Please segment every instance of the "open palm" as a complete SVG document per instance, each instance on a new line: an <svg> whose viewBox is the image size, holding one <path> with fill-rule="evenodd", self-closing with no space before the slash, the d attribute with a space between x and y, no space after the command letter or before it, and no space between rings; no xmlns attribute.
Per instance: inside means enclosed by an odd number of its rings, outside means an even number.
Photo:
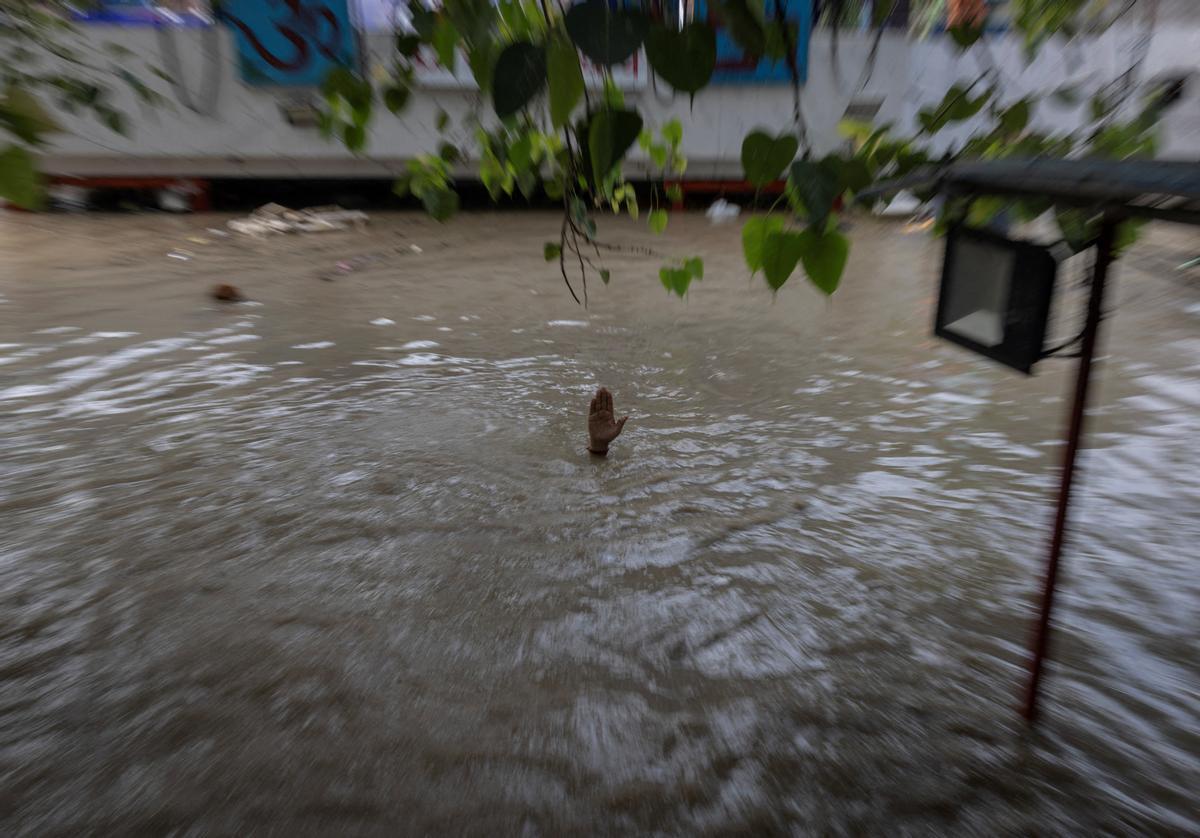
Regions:
<svg viewBox="0 0 1200 838"><path fill-rule="evenodd" d="M605 388L601 386L591 401L588 419L589 451L599 454L606 453L609 445L621 432L628 418L624 417L619 420L614 419L612 394Z"/></svg>

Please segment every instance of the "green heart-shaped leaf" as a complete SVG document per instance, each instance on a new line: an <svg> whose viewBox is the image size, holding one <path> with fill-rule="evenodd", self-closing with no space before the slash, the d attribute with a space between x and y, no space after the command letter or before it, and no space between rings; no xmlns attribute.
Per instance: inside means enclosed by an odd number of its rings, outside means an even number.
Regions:
<svg viewBox="0 0 1200 838"><path fill-rule="evenodd" d="M645 43L646 56L654 71L675 90L692 94L704 88L710 80L716 65L716 34L707 24L698 22L686 25L682 30L676 31L657 24L648 31Z"/></svg>
<svg viewBox="0 0 1200 838"><path fill-rule="evenodd" d="M835 163L827 159L820 161L801 160L792 164L788 180L788 190L806 216L811 226L822 230L835 201L842 191L840 173Z"/></svg>
<svg viewBox="0 0 1200 838"><path fill-rule="evenodd" d="M499 25L497 4L489 0L443 0L441 5L445 14L452 22L468 46L477 45L492 39ZM409 3L409 7L421 5L420 3Z"/></svg>
<svg viewBox="0 0 1200 838"><path fill-rule="evenodd" d="M578 103L584 92L584 81L577 51L573 43L560 36L552 38L547 42L546 55L551 121L556 128L560 128L568 122L571 113Z"/></svg>
<svg viewBox="0 0 1200 838"><path fill-rule="evenodd" d="M40 143L45 135L60 132L61 128L36 97L26 90L11 84L5 96L0 101L0 121L9 132L32 144Z"/></svg>
<svg viewBox="0 0 1200 838"><path fill-rule="evenodd" d="M766 33L762 17L762 2L753 3L748 0L716 0L715 4L723 21L734 41L749 56L755 58L762 56L766 47Z"/></svg>
<svg viewBox="0 0 1200 838"><path fill-rule="evenodd" d="M457 47L459 39L459 34L457 30L448 18L440 18L437 23L433 33L432 42L440 64L452 73L455 72Z"/></svg>
<svg viewBox="0 0 1200 838"><path fill-rule="evenodd" d="M685 267L674 268L664 267L659 271L660 281L667 290L676 293L680 298L684 297L693 278L692 272Z"/></svg>
<svg viewBox="0 0 1200 838"><path fill-rule="evenodd" d="M546 82L546 56L543 49L526 41L517 41L507 46L500 55L495 66L492 92L495 111L499 117L505 118L519 111L539 92Z"/></svg>
<svg viewBox="0 0 1200 838"><path fill-rule="evenodd" d="M960 50L966 50L979 40L984 31L982 26L968 23L961 23L952 27L947 30Z"/></svg>
<svg viewBox="0 0 1200 838"><path fill-rule="evenodd" d="M500 45L491 41L470 47L467 55L469 68L476 83L481 90L489 90L492 86L493 73L500 49Z"/></svg>
<svg viewBox="0 0 1200 838"><path fill-rule="evenodd" d="M1002 111L998 117L1001 128L1008 134L1020 134L1028 124L1031 114L1030 100L1026 99L1021 99Z"/></svg>
<svg viewBox="0 0 1200 838"><path fill-rule="evenodd" d="M411 23L418 37L425 42L431 40L438 21L437 13L422 4L411 4L410 11Z"/></svg>
<svg viewBox="0 0 1200 838"><path fill-rule="evenodd" d="M23 148L13 145L0 152L0 198L27 209L38 209L42 201L42 185L31 154Z"/></svg>
<svg viewBox="0 0 1200 838"><path fill-rule="evenodd" d="M766 236L763 244L762 259L764 275L769 286L775 291L779 290L794 271L805 247L804 241L799 233L789 232L772 232Z"/></svg>
<svg viewBox="0 0 1200 838"><path fill-rule="evenodd" d="M783 135L772 137L764 131L756 130L744 138L741 151L741 161L747 180L756 187L761 187L779 178L795 156L798 149L798 139L793 135Z"/></svg>
<svg viewBox="0 0 1200 838"><path fill-rule="evenodd" d="M420 196L425 209L431 217L440 222L448 220L459 209L459 197L456 192L448 188L442 188L425 191Z"/></svg>
<svg viewBox="0 0 1200 838"><path fill-rule="evenodd" d="M565 24L571 39L587 57L598 64L608 66L623 63L634 55L645 39L648 27L647 18L638 11L620 8L612 9L605 0L586 0L571 7L566 13Z"/></svg>
<svg viewBox="0 0 1200 838"><path fill-rule="evenodd" d="M587 131L588 143L588 152L592 167L593 176L596 182L601 182L621 159L636 140L642 128L642 118L636 111L626 110L605 110L593 114Z"/></svg>
<svg viewBox="0 0 1200 838"><path fill-rule="evenodd" d="M395 46L398 53L402 56L409 58L415 57L419 50L422 41L419 35L408 33L410 34L397 34L395 40Z"/></svg>
<svg viewBox="0 0 1200 838"><path fill-rule="evenodd" d="M383 100L388 110L392 113L398 115L404 108L409 100L411 92L411 88L405 84L396 84L385 89L383 96Z"/></svg>
<svg viewBox="0 0 1200 838"><path fill-rule="evenodd" d="M874 177L868 164L863 157L840 158L832 155L825 159L832 171L837 172L839 191L850 191L856 193L861 191L874 182Z"/></svg>
<svg viewBox="0 0 1200 838"><path fill-rule="evenodd" d="M654 233L659 234L665 231L668 223L668 214L666 210L660 209L656 209L651 211L648 217L649 227Z"/></svg>
<svg viewBox="0 0 1200 838"><path fill-rule="evenodd" d="M358 124L348 123L343 126L343 141L348 150L355 152L361 151L365 145L366 137L365 126Z"/></svg>
<svg viewBox="0 0 1200 838"><path fill-rule="evenodd" d="M766 238L772 233L777 233L783 231L784 221L783 217L767 215L751 218L744 225L742 229L743 252L746 263L753 274L763 268L763 250Z"/></svg>
<svg viewBox="0 0 1200 838"><path fill-rule="evenodd" d="M807 275L812 284L827 295L832 295L838 288L847 260L849 249L849 240L836 230L820 233L812 229L806 229L799 234L800 241L800 257Z"/></svg>

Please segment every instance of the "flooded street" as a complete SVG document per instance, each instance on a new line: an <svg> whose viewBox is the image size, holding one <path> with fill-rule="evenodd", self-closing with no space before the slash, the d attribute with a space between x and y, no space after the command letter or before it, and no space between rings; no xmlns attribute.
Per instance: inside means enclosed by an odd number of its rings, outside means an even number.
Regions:
<svg viewBox="0 0 1200 838"><path fill-rule="evenodd" d="M1016 712L1035 589L1040 585L1072 360L1047 361L1028 379L930 337L941 243L895 224L857 220L848 272L831 304L796 278L776 298L743 267L738 226L673 215L666 237L613 221L601 237L707 262L687 301L667 297L656 275L662 259L614 253L611 283L589 282L590 308L576 307L541 247L559 231L554 215L471 214L442 227L421 215L377 215L368 231L254 239L211 235L224 216L0 217L0 826L4 834L756 834L1188 834L1200 824L1200 277L1173 269L1198 247L1194 231L1157 227L1118 269L1064 576L1041 729L1029 736ZM585 454L584 411L597 384L608 386L630 423L604 462ZM206 295L228 281L251 301L223 306ZM1059 325L1073 334L1078 308Z"/></svg>

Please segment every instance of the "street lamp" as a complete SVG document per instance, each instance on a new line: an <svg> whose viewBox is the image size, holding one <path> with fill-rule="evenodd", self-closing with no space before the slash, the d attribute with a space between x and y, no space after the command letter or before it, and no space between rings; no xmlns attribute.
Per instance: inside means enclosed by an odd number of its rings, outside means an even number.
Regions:
<svg viewBox="0 0 1200 838"><path fill-rule="evenodd" d="M935 334L1027 374L1043 355L1044 342L1058 263L1047 247L956 224L948 233L935 324Z"/></svg>

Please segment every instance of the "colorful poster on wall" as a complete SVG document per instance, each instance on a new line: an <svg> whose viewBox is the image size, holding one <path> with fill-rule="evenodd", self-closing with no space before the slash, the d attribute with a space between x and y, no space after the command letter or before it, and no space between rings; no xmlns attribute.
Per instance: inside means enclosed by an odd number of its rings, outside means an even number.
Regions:
<svg viewBox="0 0 1200 838"><path fill-rule="evenodd" d="M338 66L357 66L357 38L352 24L347 0L225 0L221 5L220 19L233 30L238 51L242 78L249 85L319 86L331 70Z"/></svg>
<svg viewBox="0 0 1200 838"><path fill-rule="evenodd" d="M711 6L710 0L695 0L695 18L709 21L717 32L717 61L712 83L760 85L791 83L791 73L787 61L767 58L756 59L746 55L734 41ZM782 0L788 22L793 24L795 32L795 56L798 73L802 82L807 80L808 48L812 25L812 0ZM774 20L775 0L758 0L761 4L764 20Z"/></svg>

